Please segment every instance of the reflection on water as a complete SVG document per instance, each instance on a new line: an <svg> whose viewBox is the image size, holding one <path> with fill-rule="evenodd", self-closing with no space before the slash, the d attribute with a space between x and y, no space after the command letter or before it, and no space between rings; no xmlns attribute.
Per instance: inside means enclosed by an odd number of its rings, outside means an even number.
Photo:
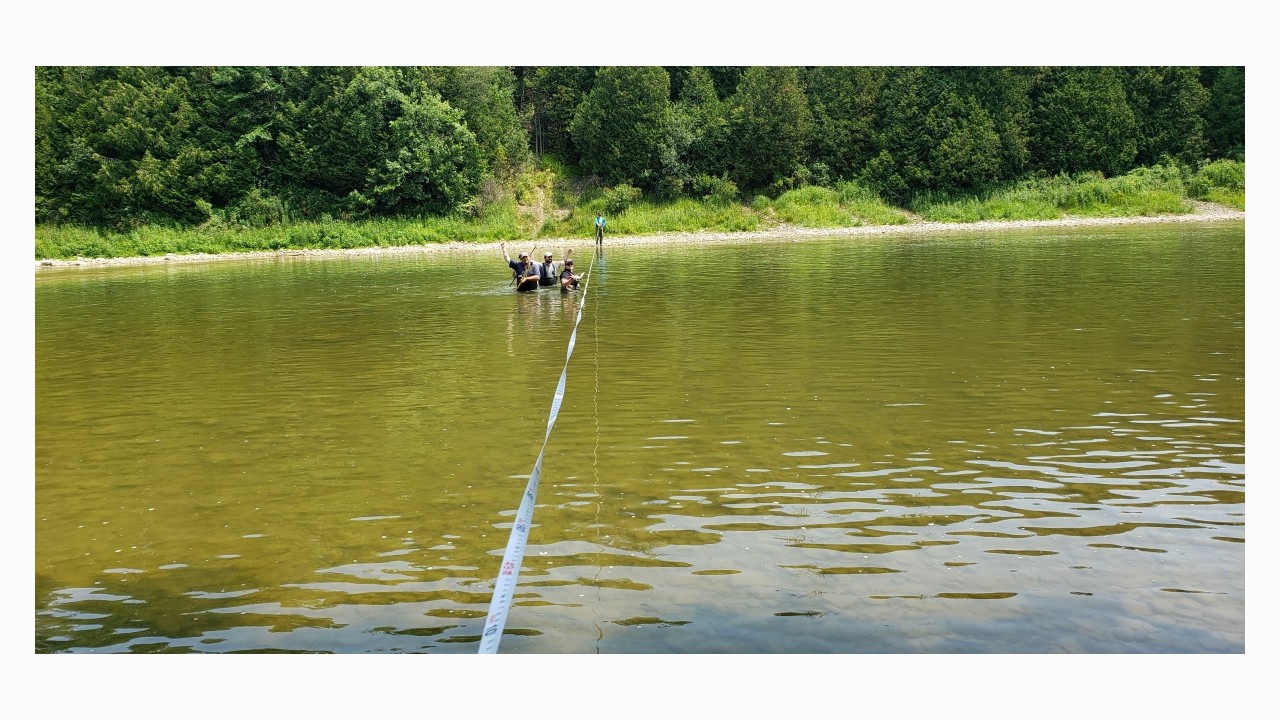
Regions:
<svg viewBox="0 0 1280 720"><path fill-rule="evenodd" d="M564 401L547 453L529 545L501 653L1244 652L1244 225L1219 224L613 249L595 260ZM512 293L504 266L484 256L439 255L38 272L36 287L36 649L40 652L475 652L515 509L539 448L576 310L576 295Z"/></svg>

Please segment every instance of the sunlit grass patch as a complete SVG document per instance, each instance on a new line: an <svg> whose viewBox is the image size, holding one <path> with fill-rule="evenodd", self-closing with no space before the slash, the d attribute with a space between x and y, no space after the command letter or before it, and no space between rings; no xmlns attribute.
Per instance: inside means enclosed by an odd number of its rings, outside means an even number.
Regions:
<svg viewBox="0 0 1280 720"><path fill-rule="evenodd" d="M780 222L814 228L835 227L852 227L864 225L903 224L907 222L906 214L888 206L873 193L853 183L844 183L835 189L813 186L809 186L788 191L769 204L775 219Z"/></svg>
<svg viewBox="0 0 1280 720"><path fill-rule="evenodd" d="M974 222L988 220L1048 220L1070 215L1089 217L1119 217L1185 214L1194 210L1187 200L1181 170L1175 166L1159 166L1154 168L1141 168L1123 176L1108 179L1096 172L1033 178L975 196L955 199L937 194L922 194L913 203L912 208L927 220L946 222Z"/></svg>

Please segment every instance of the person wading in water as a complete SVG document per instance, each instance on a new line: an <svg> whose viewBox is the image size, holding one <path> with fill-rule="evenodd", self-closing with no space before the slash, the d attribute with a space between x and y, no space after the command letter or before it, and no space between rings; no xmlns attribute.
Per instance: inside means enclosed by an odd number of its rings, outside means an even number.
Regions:
<svg viewBox="0 0 1280 720"><path fill-rule="evenodd" d="M579 284L583 276L579 274L574 274L574 264L572 259L567 259L565 263L559 279L561 292L566 293L577 290Z"/></svg>
<svg viewBox="0 0 1280 720"><path fill-rule="evenodd" d="M500 245L503 258L512 270L516 283L516 291L525 292L536 290L539 286L539 271L530 259L529 253L525 252L520 253L518 261L511 259L506 250L504 241Z"/></svg>
<svg viewBox="0 0 1280 720"><path fill-rule="evenodd" d="M557 286L564 264L557 264L553 259L553 253L549 251L545 253L543 262L538 265L539 281L540 286L545 287ZM571 263L572 247L566 251L566 263Z"/></svg>
<svg viewBox="0 0 1280 720"><path fill-rule="evenodd" d="M606 222L602 214L598 212L595 221L595 229L596 245L602 245L604 229Z"/></svg>

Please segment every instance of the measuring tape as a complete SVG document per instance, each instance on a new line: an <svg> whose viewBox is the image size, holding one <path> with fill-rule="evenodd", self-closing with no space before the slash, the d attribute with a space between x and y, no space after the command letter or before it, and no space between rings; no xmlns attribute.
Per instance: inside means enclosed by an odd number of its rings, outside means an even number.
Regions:
<svg viewBox="0 0 1280 720"><path fill-rule="evenodd" d="M479 654L494 654L497 650L510 607L526 546L532 519L543 460L550 435L562 403L567 377L567 369L576 341L577 330L582 318L592 265L584 278L574 327L569 340L565 363L554 394L542 446L527 484L503 558L479 648Z"/></svg>

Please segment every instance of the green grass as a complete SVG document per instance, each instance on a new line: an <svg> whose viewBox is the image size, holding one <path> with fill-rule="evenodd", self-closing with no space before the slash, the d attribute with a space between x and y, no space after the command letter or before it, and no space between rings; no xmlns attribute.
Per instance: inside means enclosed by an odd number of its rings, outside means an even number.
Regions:
<svg viewBox="0 0 1280 720"><path fill-rule="evenodd" d="M1192 197L1229 206L1239 210L1245 210L1245 166L1243 162L1232 160L1219 160L1207 164L1198 169L1188 181L1188 192Z"/></svg>
<svg viewBox="0 0 1280 720"><path fill-rule="evenodd" d="M654 202L642 200L616 215L606 214L607 222L606 231L608 235L639 235L672 232L692 232L699 231L736 232L756 230L762 226L761 218L748 208L737 204L708 203L685 198L667 202ZM587 240L594 238L593 224L596 212L603 210L599 202L588 202L571 210L565 219L546 222L537 235L541 238L571 238L581 237Z"/></svg>
<svg viewBox="0 0 1280 720"><path fill-rule="evenodd" d="M813 186L804 187L785 192L774 201L759 203L758 207L767 208L775 219L780 222L812 228L855 227L865 225L887 225L904 224L909 220L904 213L888 206L873 193L853 183L843 183L835 189Z"/></svg>
<svg viewBox="0 0 1280 720"><path fill-rule="evenodd" d="M1245 194L1243 190L1212 189L1208 191L1201 199L1230 207L1243 211L1245 210Z"/></svg>
<svg viewBox="0 0 1280 720"><path fill-rule="evenodd" d="M288 249L341 249L438 244L453 242L487 242L528 238L517 229L515 207L512 202L488 209L478 217L456 216L426 219L384 219L356 222L295 222L281 227L245 228L215 224L189 229L176 229L160 226L148 226L126 232L110 232L71 226L36 226L36 259L53 259L163 256L167 254L217 254Z"/></svg>
<svg viewBox="0 0 1280 720"><path fill-rule="evenodd" d="M1096 173L1034 178L990 191L978 197L955 199L939 195L924 194L913 200L912 209L928 220L947 222L973 222L985 220L1033 220L1054 219L1066 216L1089 217L1124 217L1186 214L1195 210L1188 200L1185 169L1172 165L1136 169L1123 176L1108 178Z"/></svg>
<svg viewBox="0 0 1280 720"><path fill-rule="evenodd" d="M103 258L300 249L330 249L524 240L592 238L595 213L617 199L618 192L593 190L579 194L569 190L562 167L546 166L517 180L517 190L505 199L496 196L477 203L478 211L439 218L296 222L274 227L246 228L218 220L190 230L148 225L128 232L113 232L70 226L37 225L35 235L35 259ZM1121 177L1105 178L1096 173L1032 178L965 198L922 193L909 206L927 220L966 223L987 220L1039 220L1065 217L1148 216L1191 213L1190 199L1202 199L1244 209L1244 162L1223 159L1194 170L1173 164L1138 169ZM736 232L765 230L782 223L812 228L905 224L908 214L883 202L873 191L847 181L834 188L810 186L790 190L773 200L759 195L744 203L720 199L635 200L618 213L607 213L609 235L620 236L678 232Z"/></svg>

